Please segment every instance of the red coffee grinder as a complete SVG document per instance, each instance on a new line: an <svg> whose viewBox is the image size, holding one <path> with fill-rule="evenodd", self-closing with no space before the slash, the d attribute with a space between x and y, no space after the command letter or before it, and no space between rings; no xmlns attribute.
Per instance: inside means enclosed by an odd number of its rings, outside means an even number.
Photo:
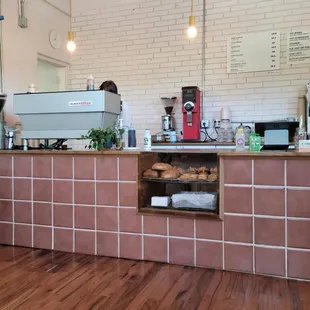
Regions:
<svg viewBox="0 0 310 310"><path fill-rule="evenodd" d="M201 92L197 86L182 87L182 102L183 124L183 142L189 142L200 141L200 132L201 110Z"/></svg>

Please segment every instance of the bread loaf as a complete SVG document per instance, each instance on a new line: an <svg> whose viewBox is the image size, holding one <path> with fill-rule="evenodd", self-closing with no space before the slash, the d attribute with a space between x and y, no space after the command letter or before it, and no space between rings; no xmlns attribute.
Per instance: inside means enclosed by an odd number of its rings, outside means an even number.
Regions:
<svg viewBox="0 0 310 310"><path fill-rule="evenodd" d="M175 179L179 177L179 174L177 170L175 169L169 169L171 170L167 170L161 173L161 178L166 179Z"/></svg>
<svg viewBox="0 0 310 310"><path fill-rule="evenodd" d="M198 180L200 180L204 181L208 180L208 175L206 173L202 173L198 175Z"/></svg>
<svg viewBox="0 0 310 310"><path fill-rule="evenodd" d="M198 169L196 168L192 168L191 166L189 169L188 167L187 173L192 174L197 174L198 173Z"/></svg>
<svg viewBox="0 0 310 310"><path fill-rule="evenodd" d="M218 179L218 175L216 174L211 174L209 175L208 176L208 181L217 181Z"/></svg>
<svg viewBox="0 0 310 310"><path fill-rule="evenodd" d="M158 178L159 176L159 175L158 171L156 171L151 169L147 169L145 172L144 170L143 177L152 178Z"/></svg>
<svg viewBox="0 0 310 310"><path fill-rule="evenodd" d="M204 166L202 168L201 166L198 170L199 175L200 174L203 173L207 173L209 170L210 169Z"/></svg>
<svg viewBox="0 0 310 310"><path fill-rule="evenodd" d="M213 167L215 168L211 168L210 171L211 174L217 174L218 172L218 171L217 167Z"/></svg>
<svg viewBox="0 0 310 310"><path fill-rule="evenodd" d="M197 180L198 176L197 174L190 173L187 173L183 174L180 178L180 179L186 181L184 180L189 181L193 181Z"/></svg>
<svg viewBox="0 0 310 310"><path fill-rule="evenodd" d="M172 166L168 164L164 163L156 163L152 166L152 170L164 171L172 169Z"/></svg>

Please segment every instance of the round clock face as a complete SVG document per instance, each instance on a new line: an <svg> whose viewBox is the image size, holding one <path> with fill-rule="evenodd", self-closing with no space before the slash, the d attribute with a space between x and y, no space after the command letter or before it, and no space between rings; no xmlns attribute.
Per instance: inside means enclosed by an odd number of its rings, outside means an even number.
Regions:
<svg viewBox="0 0 310 310"><path fill-rule="evenodd" d="M50 36L49 38L51 46L55 49L59 49L61 45L62 40L60 34L56 31L52 31L50 32Z"/></svg>

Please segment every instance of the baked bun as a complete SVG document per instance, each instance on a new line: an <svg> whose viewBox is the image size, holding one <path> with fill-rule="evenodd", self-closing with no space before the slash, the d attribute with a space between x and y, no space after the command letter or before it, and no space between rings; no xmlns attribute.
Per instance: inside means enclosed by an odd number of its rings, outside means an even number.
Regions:
<svg viewBox="0 0 310 310"><path fill-rule="evenodd" d="M192 174L197 174L198 170L199 169L195 168L190 167L189 169L188 167L187 173Z"/></svg>
<svg viewBox="0 0 310 310"><path fill-rule="evenodd" d="M199 175L200 174L203 173L207 173L209 170L210 169L204 166L202 168L201 166L198 170Z"/></svg>
<svg viewBox="0 0 310 310"><path fill-rule="evenodd" d="M151 169L147 169L145 172L144 170L143 177L152 178L158 178L159 176L159 175L158 171L156 171Z"/></svg>
<svg viewBox="0 0 310 310"><path fill-rule="evenodd" d="M193 181L197 180L198 176L197 174L190 173L186 173L182 175L181 174L180 180Z"/></svg>
<svg viewBox="0 0 310 310"><path fill-rule="evenodd" d="M208 180L208 175L206 173L202 173L198 175L198 180L200 180L204 181Z"/></svg>
<svg viewBox="0 0 310 310"><path fill-rule="evenodd" d="M169 169L171 170L167 170L161 173L161 178L166 179L177 179L179 176L179 174L177 170L175 169Z"/></svg>
<svg viewBox="0 0 310 310"><path fill-rule="evenodd" d="M177 171L180 177L182 174L184 174L184 172L182 168L178 167L173 167L173 169Z"/></svg>
<svg viewBox="0 0 310 310"><path fill-rule="evenodd" d="M213 167L215 168L211 168L210 171L211 174L217 174L218 172L218 171L217 167Z"/></svg>
<svg viewBox="0 0 310 310"><path fill-rule="evenodd" d="M208 176L208 181L217 181L218 179L218 175L216 174L211 174L209 175Z"/></svg>
<svg viewBox="0 0 310 310"><path fill-rule="evenodd" d="M172 169L172 166L168 164L164 163L156 163L152 166L152 170L164 171Z"/></svg>

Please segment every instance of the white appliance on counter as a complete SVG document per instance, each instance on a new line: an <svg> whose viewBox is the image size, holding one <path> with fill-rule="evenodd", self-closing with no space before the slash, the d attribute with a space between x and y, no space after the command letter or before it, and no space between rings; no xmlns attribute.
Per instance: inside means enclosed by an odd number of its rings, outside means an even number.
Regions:
<svg viewBox="0 0 310 310"><path fill-rule="evenodd" d="M20 116L22 126L21 139L77 139L86 134L92 128L105 128L113 124L117 119L121 112L121 95L99 90L97 91L68 91L60 92L38 93L14 94L14 113Z"/></svg>

